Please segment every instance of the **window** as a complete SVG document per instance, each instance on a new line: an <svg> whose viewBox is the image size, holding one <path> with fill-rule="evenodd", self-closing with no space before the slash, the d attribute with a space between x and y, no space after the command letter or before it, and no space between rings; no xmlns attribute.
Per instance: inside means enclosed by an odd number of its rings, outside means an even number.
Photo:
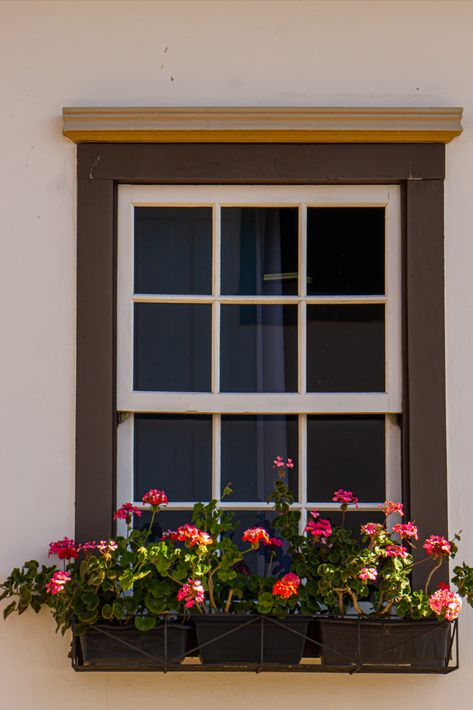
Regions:
<svg viewBox="0 0 473 710"><path fill-rule="evenodd" d="M353 489L360 498L362 511L373 510L387 497L402 497L399 417L402 413L401 302L401 231L399 186L118 186L117 407L122 414L118 432L118 501L139 500L149 487L165 487L171 502L162 520L169 519L169 528L188 515L195 501L219 497L230 480L234 490L223 505L237 512L242 525L268 524L268 498L274 476L270 463L276 454L294 458L297 467L288 480L304 527L309 509L335 510L331 492L338 487Z"/></svg>
<svg viewBox="0 0 473 710"><path fill-rule="evenodd" d="M443 182L445 174L445 147L440 144L276 144L202 144L142 144L86 143L78 145L78 244L76 484L76 539L98 539L113 533L113 510L121 481L117 476L117 433L124 425L117 425L117 410L134 411L130 404L118 407L116 361L121 344L117 342L117 221L118 192L121 185L173 186L190 186L192 191L201 186L289 186L338 187L364 185L369 189L388 184L398 187L401 217L402 399L401 414L402 492L410 516L425 530L434 529L440 534L447 534L443 257ZM258 392L252 397L298 398L299 392L280 393ZM371 414L398 412L392 402ZM399 450L394 437L392 450L386 454L389 462ZM370 391L367 396L386 400L387 394ZM293 413L311 412L294 404ZM324 392L310 392L307 396L328 397ZM333 401L344 397L344 393L332 392ZM294 283L284 278L284 289L292 288ZM357 408L343 414L357 415L364 410ZM350 392L350 398L362 397L363 392ZM240 397L243 393L225 393L224 397ZM414 574L422 577L422 565L417 566ZM183 397L180 392L161 396ZM281 297L294 296L285 289ZM399 431L393 415L393 431ZM210 410L198 416L211 416ZM241 415L227 412L228 417Z"/></svg>

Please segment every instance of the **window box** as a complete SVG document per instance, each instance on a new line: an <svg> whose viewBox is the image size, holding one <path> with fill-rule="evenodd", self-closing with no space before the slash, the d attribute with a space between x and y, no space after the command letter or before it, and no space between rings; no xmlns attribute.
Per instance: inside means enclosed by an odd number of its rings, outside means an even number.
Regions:
<svg viewBox="0 0 473 710"><path fill-rule="evenodd" d="M321 648L322 664L328 666L349 666L353 667L368 666L404 665L427 669L448 668L456 628L452 622L429 619L417 621L407 621L403 619L390 618L385 620L374 619L322 618L319 621L321 636Z"/></svg>

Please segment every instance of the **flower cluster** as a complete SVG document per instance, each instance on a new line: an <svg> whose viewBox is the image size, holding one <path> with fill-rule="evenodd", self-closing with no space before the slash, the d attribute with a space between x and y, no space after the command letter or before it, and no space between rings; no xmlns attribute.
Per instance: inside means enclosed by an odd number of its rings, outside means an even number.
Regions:
<svg viewBox="0 0 473 710"><path fill-rule="evenodd" d="M383 511L386 517L394 513L399 513L400 517L404 515L403 503L386 500L384 504L378 506L381 511Z"/></svg>
<svg viewBox="0 0 473 710"><path fill-rule="evenodd" d="M46 586L46 591L51 594L55 595L63 591L65 586L71 579L71 575L69 572L55 571Z"/></svg>
<svg viewBox="0 0 473 710"><path fill-rule="evenodd" d="M288 573L283 576L281 580L279 580L273 585L272 592L272 596L280 596L287 599L294 595L298 594L299 589L298 589L301 582L300 578L296 574L292 573Z"/></svg>
<svg viewBox="0 0 473 710"><path fill-rule="evenodd" d="M260 542L266 545L270 544L270 538L268 533L265 529L258 527L253 527L255 528L250 528L245 531L242 537L242 541L250 542L251 546L255 548L259 546Z"/></svg>
<svg viewBox="0 0 473 710"><path fill-rule="evenodd" d="M131 522L131 518L134 513L136 515L141 518L142 511L131 503L127 502L122 505L114 514L114 520L125 520L129 523Z"/></svg>
<svg viewBox="0 0 473 710"><path fill-rule="evenodd" d="M332 526L329 520L320 518L319 514L316 510L312 510L311 514L314 520L309 520L304 530L311 535L318 541L325 543L327 538L332 534Z"/></svg>
<svg viewBox="0 0 473 710"><path fill-rule="evenodd" d="M359 573L358 575L359 579L360 579L364 581L369 581L367 580L375 581L377 577L377 571L375 567L363 567Z"/></svg>
<svg viewBox="0 0 473 710"><path fill-rule="evenodd" d="M451 543L445 538L441 536L435 535L431 535L425 542L423 546L429 556L433 557L435 559L441 557L448 557L451 553Z"/></svg>
<svg viewBox="0 0 473 710"><path fill-rule="evenodd" d="M177 594L178 601L185 601L185 608L192 608L196 603L200 604L204 602L205 594L204 588L200 580L188 579L188 582L183 585Z"/></svg>
<svg viewBox="0 0 473 710"><path fill-rule="evenodd" d="M273 538L269 538L269 542L267 544L270 546L278 548L282 548L284 543L282 539L274 537Z"/></svg>
<svg viewBox="0 0 473 710"><path fill-rule="evenodd" d="M116 551L118 547L117 543L113 540L101 540L95 544L95 548L106 558L110 557L112 552Z"/></svg>
<svg viewBox="0 0 473 710"><path fill-rule="evenodd" d="M374 537L377 535L384 529L382 525L378 523L368 523L361 526L361 534L370 537Z"/></svg>
<svg viewBox="0 0 473 710"><path fill-rule="evenodd" d="M167 496L164 491L157 489L151 489L143 496L142 500L143 504L147 504L153 507L157 507L161 505L168 505L168 500Z"/></svg>
<svg viewBox="0 0 473 710"><path fill-rule="evenodd" d="M354 504L357 509L359 500L358 498L354 496L352 491L345 490L341 488L333 493L332 501L342 503L342 508L351 504Z"/></svg>
<svg viewBox="0 0 473 710"><path fill-rule="evenodd" d="M209 546L213 544L213 540L210 535L191 524L185 524L178 527L176 531L170 531L164 534L163 538L169 537L172 540L189 543L190 547L194 547L195 545L202 546Z"/></svg>
<svg viewBox="0 0 473 710"><path fill-rule="evenodd" d="M49 544L49 551L48 556L55 555L61 560L76 559L78 558L79 550L80 548L77 547L75 541L65 536L62 540L54 541Z"/></svg>
<svg viewBox="0 0 473 710"><path fill-rule="evenodd" d="M281 456L277 456L273 462L273 467L277 469L282 468L292 469L294 466L293 460L289 457L286 462Z"/></svg>
<svg viewBox="0 0 473 710"><path fill-rule="evenodd" d="M461 610L462 605L462 601L459 595L451 590L449 586L443 583L441 583L438 590L429 597L429 605L434 613L448 621L452 621L457 618Z"/></svg>
<svg viewBox="0 0 473 710"><path fill-rule="evenodd" d="M418 529L416 525L411 522L405 523L398 523L392 526L392 531L399 534L402 539L411 539L418 540Z"/></svg>
<svg viewBox="0 0 473 710"><path fill-rule="evenodd" d="M407 549L401 545L391 544L393 545L388 545L384 548L383 552L386 557L398 557L403 559L407 557L408 553Z"/></svg>

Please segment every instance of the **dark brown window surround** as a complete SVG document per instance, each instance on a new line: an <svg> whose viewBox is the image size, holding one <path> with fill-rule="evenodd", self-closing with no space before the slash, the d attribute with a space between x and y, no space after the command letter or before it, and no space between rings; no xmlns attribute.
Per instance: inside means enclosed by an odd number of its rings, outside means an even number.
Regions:
<svg viewBox="0 0 473 710"><path fill-rule="evenodd" d="M404 497L410 517L416 520L422 533L448 534L447 499L444 330L444 255L443 182L445 175L445 148L442 144L139 144L81 143L78 147L77 399L76 406L76 534L77 540L102 538L112 534L114 527L116 440L116 186L121 183L180 184L401 184L403 199L403 271L404 351L403 477Z"/></svg>

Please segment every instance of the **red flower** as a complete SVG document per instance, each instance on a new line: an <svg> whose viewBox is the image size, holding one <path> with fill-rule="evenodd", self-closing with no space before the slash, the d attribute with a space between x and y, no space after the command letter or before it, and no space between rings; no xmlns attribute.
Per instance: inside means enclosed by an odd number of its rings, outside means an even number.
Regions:
<svg viewBox="0 0 473 710"><path fill-rule="evenodd" d="M294 468L294 464L292 459L288 458L286 462L284 460L281 456L277 456L275 460L273 462L273 467L276 468L285 468L290 469Z"/></svg>
<svg viewBox="0 0 473 710"><path fill-rule="evenodd" d="M269 538L269 545L274 547L281 548L283 547L283 540L279 538Z"/></svg>
<svg viewBox="0 0 473 710"><path fill-rule="evenodd" d="M284 575L282 579L277 581L273 586L272 592L273 596L280 596L286 599L290 598L293 595L298 595L298 588L301 582L300 578L293 573L289 573Z"/></svg>
<svg viewBox="0 0 473 710"><path fill-rule="evenodd" d="M381 510L385 513L386 517L393 513L398 512L402 516L404 515L403 504L399 502L390 501L386 501L383 505L378 506L380 510Z"/></svg>
<svg viewBox="0 0 473 710"><path fill-rule="evenodd" d="M200 580L188 579L188 583L184 584L178 592L177 597L178 601L185 601L185 608L192 608L195 603L203 603L205 595L205 592L202 584Z"/></svg>
<svg viewBox="0 0 473 710"><path fill-rule="evenodd" d="M143 504L148 504L153 507L157 507L161 505L168 505L168 499L164 491L160 491L159 489L151 489L142 497Z"/></svg>
<svg viewBox="0 0 473 710"><path fill-rule="evenodd" d="M410 522L404 524L400 523L393 525L392 530L400 535L401 539L408 538L408 539L412 538L418 541L418 529L416 525Z"/></svg>
<svg viewBox="0 0 473 710"><path fill-rule="evenodd" d="M377 535L383 528L382 524L376 523L368 523L360 527L362 535L367 535L365 536L373 537Z"/></svg>
<svg viewBox="0 0 473 710"><path fill-rule="evenodd" d="M310 533L316 540L320 540L324 543L326 539L332 534L332 527L330 521L325 519L320 519L315 521L309 521L305 527L305 531Z"/></svg>
<svg viewBox="0 0 473 710"><path fill-rule="evenodd" d="M245 531L242 537L242 541L249 541L252 547L257 548L260 542L264 544L270 544L270 539L267 531L262 528L258 527L253 527L255 528L250 528Z"/></svg>
<svg viewBox="0 0 473 710"><path fill-rule="evenodd" d="M357 509L359 500L358 498L354 496L352 491L348 491L343 489L339 489L333 493L332 501L336 502L340 502L342 504L342 508L350 504L354 504Z"/></svg>
<svg viewBox="0 0 473 710"><path fill-rule="evenodd" d="M435 559L443 556L448 557L451 553L451 543L444 537L435 535L431 535L425 542L423 546L429 556L431 556Z"/></svg>
<svg viewBox="0 0 473 710"><path fill-rule="evenodd" d="M389 545L384 549L384 553L386 557L393 557L406 558L408 554L408 550L404 547L400 545Z"/></svg>
<svg viewBox="0 0 473 710"><path fill-rule="evenodd" d="M60 560L71 559L77 559L79 550L76 545L75 541L67 537L65 537L61 540L49 543L49 551L48 556L57 555Z"/></svg>
<svg viewBox="0 0 473 710"><path fill-rule="evenodd" d="M120 519L124 519L131 523L131 518L134 513L140 518L142 514L142 511L131 503L127 502L122 505L114 514L114 519L116 520Z"/></svg>
<svg viewBox="0 0 473 710"><path fill-rule="evenodd" d="M70 581L71 577L70 572L57 571L53 573L53 574L50 580L46 585L46 591L51 594L55 595L61 592L64 588L66 584Z"/></svg>
<svg viewBox="0 0 473 710"><path fill-rule="evenodd" d="M162 537L170 537L171 540L176 540L182 542L188 542L191 547L197 546L207 546L213 544L213 540L208 533L200 530L195 526L190 524L185 524L179 527L178 527L176 531L170 531Z"/></svg>
<svg viewBox="0 0 473 710"><path fill-rule="evenodd" d="M448 621L452 621L457 618L461 610L462 604L462 600L458 594L450 590L449 586L442 582L439 586L439 590L432 594L429 599L429 606L435 614L441 618L444 618Z"/></svg>

